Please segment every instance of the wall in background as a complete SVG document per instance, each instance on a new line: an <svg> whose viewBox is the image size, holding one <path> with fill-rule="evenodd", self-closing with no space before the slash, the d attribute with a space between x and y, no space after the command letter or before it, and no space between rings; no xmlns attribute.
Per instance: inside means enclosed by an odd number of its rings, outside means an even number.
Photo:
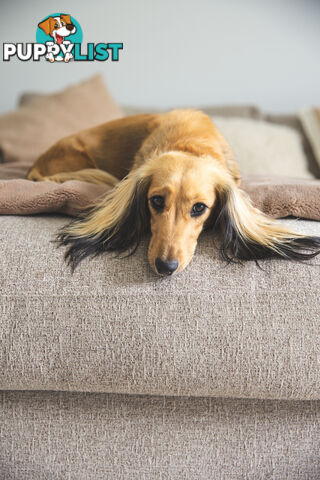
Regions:
<svg viewBox="0 0 320 480"><path fill-rule="evenodd" d="M145 106L168 107L189 105L244 103L256 104L268 111L287 112L320 102L320 0L197 0L115 0L95 1L71 0L50 2L46 0L21 1L2 0L0 7L1 28L0 33L0 42L34 42L37 23L54 10L69 13L81 23L84 35L83 42L124 42L124 47L118 63L104 62L57 64L12 61L1 64L1 83L0 112L14 108L18 94L24 91L52 92L102 71L114 97L123 104Z"/></svg>

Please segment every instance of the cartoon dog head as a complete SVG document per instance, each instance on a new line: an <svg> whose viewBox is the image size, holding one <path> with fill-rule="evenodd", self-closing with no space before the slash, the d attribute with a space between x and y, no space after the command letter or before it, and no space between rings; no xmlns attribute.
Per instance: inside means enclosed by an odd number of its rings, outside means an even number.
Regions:
<svg viewBox="0 0 320 480"><path fill-rule="evenodd" d="M41 28L46 34L51 36L54 40L59 45L64 42L64 38L76 32L76 27L72 24L70 15L62 14L60 16L54 17L50 17L38 24L39 28Z"/></svg>

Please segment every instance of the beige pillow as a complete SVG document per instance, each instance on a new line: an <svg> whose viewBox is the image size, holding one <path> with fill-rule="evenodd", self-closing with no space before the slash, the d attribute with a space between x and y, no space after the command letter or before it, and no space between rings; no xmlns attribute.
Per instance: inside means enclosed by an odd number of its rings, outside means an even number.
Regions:
<svg viewBox="0 0 320 480"><path fill-rule="evenodd" d="M36 96L25 104L14 111L0 116L0 149L3 162L19 162L19 168L30 166L40 154L61 138L82 129L88 128L97 124L109 121L122 116L122 111L112 98L105 86L101 74L79 84L71 86L60 92L53 94Z"/></svg>
<svg viewBox="0 0 320 480"><path fill-rule="evenodd" d="M242 174L269 174L309 179L314 177L308 170L307 160L303 148L303 141L301 135L296 131L289 127L271 124L263 121L239 118L224 118L215 116L211 118L232 147L239 165Z"/></svg>

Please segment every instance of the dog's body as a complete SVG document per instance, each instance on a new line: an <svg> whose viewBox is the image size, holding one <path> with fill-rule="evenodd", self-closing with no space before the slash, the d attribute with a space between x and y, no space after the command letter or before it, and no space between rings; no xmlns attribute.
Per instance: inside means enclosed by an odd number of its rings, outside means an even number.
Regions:
<svg viewBox="0 0 320 480"><path fill-rule="evenodd" d="M124 251L136 247L144 233L150 229L152 234L149 246L149 263L157 273L169 275L183 269L190 262L197 244L197 238L204 227L214 227L222 236L221 254L228 259L257 259L272 256L293 259L306 259L319 253L320 239L301 235L291 232L253 207L245 194L239 189L240 177L238 167L230 147L208 116L201 112L190 110L177 110L164 114L145 114L120 119L83 131L59 141L37 160L28 175L29 180L62 182L72 179L108 184L114 187L106 197L80 219L72 222L60 235L60 243L70 246L66 255L73 266L87 256L100 254L104 251Z"/></svg>
<svg viewBox="0 0 320 480"><path fill-rule="evenodd" d="M164 153L171 151L179 151L202 156L207 153L229 169L238 183L240 179L239 172L230 147L208 117L200 112L180 110L164 114L145 114L127 117L94 127L62 139L37 160L29 174L28 178L34 180L43 180L43 177L59 183L65 181L64 172L78 172L73 178L83 169L98 169L108 173L115 177L118 181L125 177L130 171L140 166L149 159L155 152ZM103 177L101 183L105 183Z"/></svg>
<svg viewBox="0 0 320 480"><path fill-rule="evenodd" d="M60 16L54 17L50 17L37 25L41 28L45 33L53 38L54 42L46 42L46 45L63 44L67 46L71 43L69 40L65 40L65 38L75 33L77 28L72 24L70 15L61 14ZM73 54L70 52L66 52L64 57L60 56L54 56L53 52L46 55L46 59L51 62L58 61L62 61L69 62L73 58Z"/></svg>

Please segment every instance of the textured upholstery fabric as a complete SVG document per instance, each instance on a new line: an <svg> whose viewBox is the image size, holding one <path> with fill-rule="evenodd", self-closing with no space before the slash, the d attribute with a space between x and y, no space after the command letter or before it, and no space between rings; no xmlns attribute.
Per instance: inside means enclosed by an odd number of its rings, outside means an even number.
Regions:
<svg viewBox="0 0 320 480"><path fill-rule="evenodd" d="M294 399L320 399L319 353L320 349L319 260L313 260L311 266L281 261L262 261L260 271L253 262L226 266L218 257L211 235L203 234L195 256L186 270L174 277L163 279L152 273L147 262L145 243L134 256L124 259L106 256L83 262L72 277L63 260L63 252L50 242L58 228L64 224L65 218L52 216L14 217L2 216L0 220L1 265L0 272L1 296L1 349L0 388L10 390L67 390L101 392L178 395ZM290 221L291 225L307 233L320 234L320 222Z"/></svg>
<svg viewBox="0 0 320 480"><path fill-rule="evenodd" d="M0 392L0 478L6 480L233 480L318 480L320 476L320 402L279 401L168 397L155 397L100 394L87 394L43 392Z"/></svg>

